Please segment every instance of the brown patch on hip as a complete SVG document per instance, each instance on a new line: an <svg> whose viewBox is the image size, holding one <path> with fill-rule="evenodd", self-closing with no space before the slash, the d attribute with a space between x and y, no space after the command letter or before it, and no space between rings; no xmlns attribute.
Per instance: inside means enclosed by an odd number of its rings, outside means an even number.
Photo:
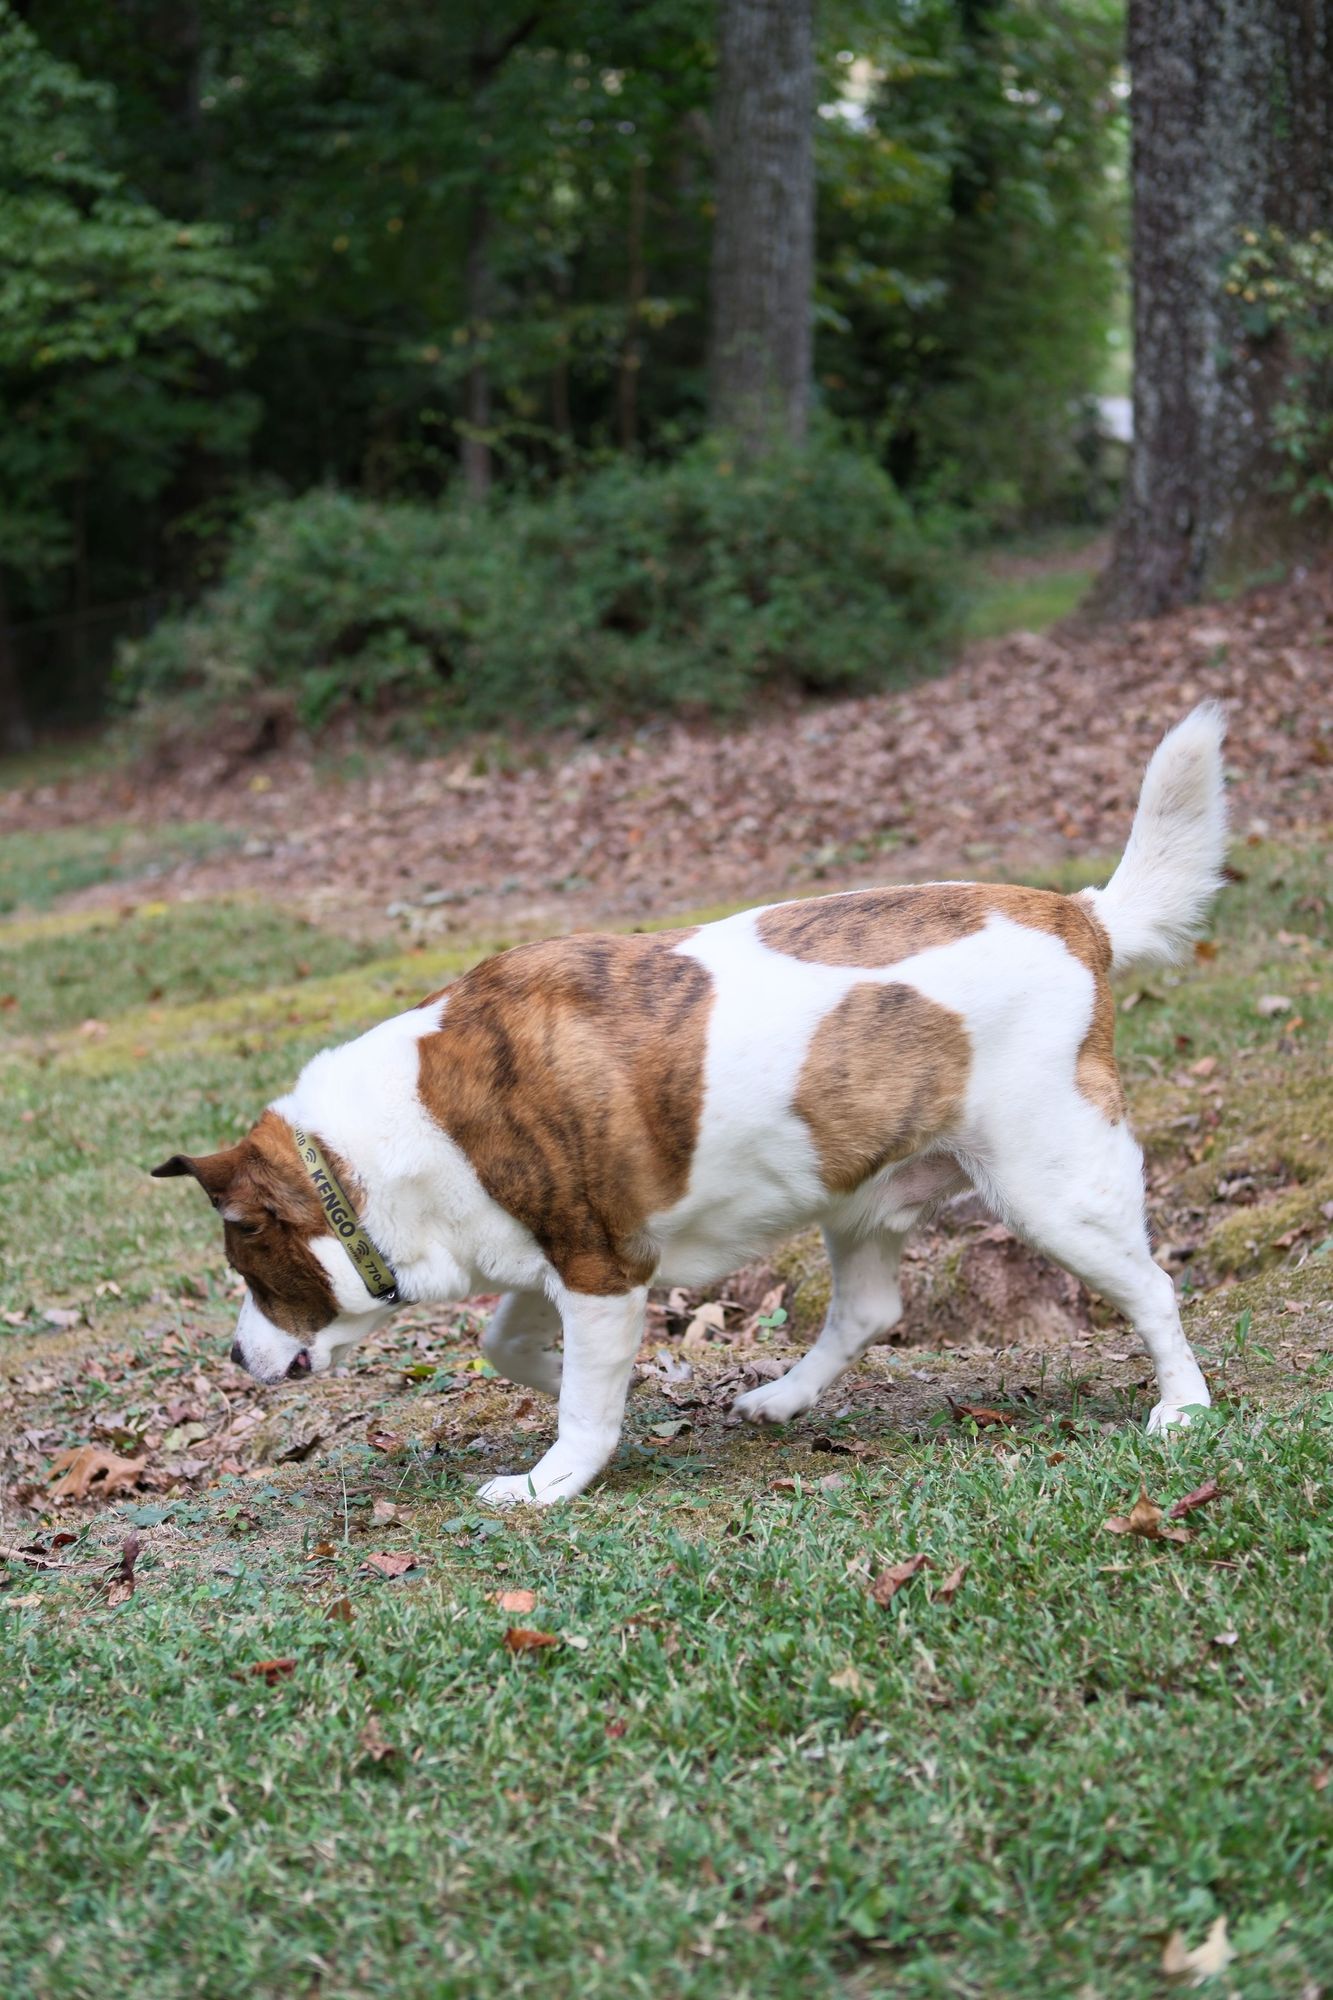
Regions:
<svg viewBox="0 0 1333 2000"><path fill-rule="evenodd" d="M638 936L579 936L523 946L482 963L451 986L441 1026L420 1043L419 1093L426 1108L464 1151L490 1197L528 1228L569 1288L585 1293L620 1294L648 1281L657 1261L642 1235L647 1218L685 1194L702 1108L705 1041L713 990L711 976L699 962L674 952L692 931Z"/></svg>
<svg viewBox="0 0 1333 2000"><path fill-rule="evenodd" d="M1109 937L1081 897L1015 886L978 884L928 884L845 893L773 907L759 914L757 934L770 948L806 962L885 970L919 952L952 943L981 929L991 913L1056 936L1091 974L1094 982L1093 1015L1076 1059L1075 1082L1080 1092L1114 1124L1124 1116L1124 1099L1114 1053L1115 1007L1109 981L1111 957Z"/></svg>
<svg viewBox="0 0 1333 2000"><path fill-rule="evenodd" d="M837 1193L850 1192L882 1167L918 1152L944 1132L961 1111L970 1064L970 1045L962 1018L906 985L864 984L855 986L820 1022L800 1073L794 1107L812 1133L825 1185Z"/></svg>

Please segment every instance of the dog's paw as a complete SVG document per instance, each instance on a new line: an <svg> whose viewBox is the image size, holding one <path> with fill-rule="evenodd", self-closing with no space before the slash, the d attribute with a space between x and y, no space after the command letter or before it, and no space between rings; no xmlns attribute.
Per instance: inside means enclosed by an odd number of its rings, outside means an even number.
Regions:
<svg viewBox="0 0 1333 2000"><path fill-rule="evenodd" d="M1187 1427L1191 1421L1190 1409L1162 1401L1150 1413L1146 1428L1148 1435L1163 1435L1173 1429Z"/></svg>
<svg viewBox="0 0 1333 2000"><path fill-rule="evenodd" d="M548 1505L562 1496L555 1492L548 1492L543 1496L536 1491L531 1474L495 1477L481 1486L476 1495L480 1503L499 1508L506 1508L518 1505Z"/></svg>
<svg viewBox="0 0 1333 2000"><path fill-rule="evenodd" d="M735 1413L747 1421L759 1423L785 1423L809 1410L815 1401L814 1393L795 1379L795 1369L787 1375L739 1395L733 1406Z"/></svg>

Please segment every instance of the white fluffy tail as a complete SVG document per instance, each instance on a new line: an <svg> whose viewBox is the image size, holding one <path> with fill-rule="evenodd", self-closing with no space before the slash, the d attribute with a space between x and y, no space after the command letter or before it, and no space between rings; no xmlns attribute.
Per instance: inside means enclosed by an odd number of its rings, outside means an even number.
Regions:
<svg viewBox="0 0 1333 2000"><path fill-rule="evenodd" d="M1213 701L1197 707L1161 741L1149 763L1123 858L1105 889L1088 891L1088 899L1111 939L1114 970L1173 959L1198 932L1221 883L1226 839L1226 813L1221 749L1226 727L1224 710Z"/></svg>

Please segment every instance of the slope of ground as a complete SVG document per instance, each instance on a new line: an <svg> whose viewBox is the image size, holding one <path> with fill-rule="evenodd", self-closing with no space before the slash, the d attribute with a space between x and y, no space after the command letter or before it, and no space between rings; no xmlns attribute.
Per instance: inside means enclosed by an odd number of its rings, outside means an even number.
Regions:
<svg viewBox="0 0 1333 2000"><path fill-rule="evenodd" d="M395 797L416 868L441 770L395 764L336 781L292 754L209 783L123 797L109 772L7 798L0 856L18 855L40 909L0 924L0 1646L0 1797L8 1855L0 1905L0 1990L62 2000L115 1989L149 2000L244 1992L265 2000L560 1994L771 2000L1087 1995L1144 2000L1205 1940L1244 2000L1313 2000L1332 1983L1329 1489L1333 1483L1333 1121L1326 817L1328 673L1316 586L1226 611L1232 662L1206 660L1202 614L1131 638L1114 721L1099 718L1073 663L1109 670L1108 641L1007 642L907 703L827 708L726 738L688 734L573 751L562 770L443 774L450 841L478 814L469 897L388 921ZM1147 1363L1122 1325L973 1208L951 1210L913 1248L900 1344L875 1350L808 1420L758 1434L728 1420L736 1391L783 1369L813 1330L827 1286L817 1245L801 1240L719 1291L655 1299L621 1453L598 1491L552 1517L497 1519L475 1504L481 1478L534 1461L553 1430L550 1406L492 1375L476 1349L485 1302L402 1313L338 1380L264 1392L226 1359L235 1300L211 1213L192 1187L146 1179L158 1156L230 1138L313 1050L446 982L481 948L484 918L635 920L696 886L717 901L896 867L908 854L811 859L794 827L864 818L881 758L915 800L942 873L991 865L1036 829L1064 884L1117 840L1157 725L1234 675L1239 839L1215 934L1186 968L1121 985L1119 1041L1133 1117L1148 1149L1150 1214L1217 1408L1170 1444L1146 1440ZM680 873L625 875L593 837L638 813ZM507 851L564 869L591 840L585 887L500 894ZM1117 1533L1140 1489L1183 1509L1161 1534ZM728 819L727 765L765 818L745 836ZM317 839L328 800L370 830ZM560 802L596 757L589 802ZM1039 644L1064 664L1022 677ZM710 805L688 811L691 758ZM1030 739L998 717L1049 717Z"/></svg>

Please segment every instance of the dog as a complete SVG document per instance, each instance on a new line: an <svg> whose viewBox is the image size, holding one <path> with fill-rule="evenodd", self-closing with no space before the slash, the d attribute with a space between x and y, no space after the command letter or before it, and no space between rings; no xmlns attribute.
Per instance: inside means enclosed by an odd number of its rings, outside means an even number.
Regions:
<svg viewBox="0 0 1333 2000"><path fill-rule="evenodd" d="M490 958L418 1006L315 1058L240 1142L203 1158L176 1154L152 1172L197 1178L221 1217L228 1261L247 1283L231 1356L264 1383L329 1370L404 1302L449 1301L500 1289L481 1347L500 1374L558 1399L558 1439L530 1471L491 1479L479 1491L484 1503L547 1505L583 1492L615 1452L651 1285L709 1285L798 1228L821 1224L832 1268L832 1302L816 1343L784 1376L739 1396L746 1419L782 1424L799 1416L901 1317L898 1268L904 1237L927 1209L970 1187L1015 1231L1112 1303L1133 1325L1155 1367L1159 1395L1147 1428L1164 1432L1210 1396L1182 1329L1172 1281L1149 1254L1140 1150L1129 1129L1114 1050L1113 972L1173 957L1197 930L1221 882L1225 835L1221 709L1204 703L1164 738L1149 763L1127 846L1107 887L1074 893L952 882L854 891L755 909L695 928L636 935L580 935L524 945Z"/></svg>

